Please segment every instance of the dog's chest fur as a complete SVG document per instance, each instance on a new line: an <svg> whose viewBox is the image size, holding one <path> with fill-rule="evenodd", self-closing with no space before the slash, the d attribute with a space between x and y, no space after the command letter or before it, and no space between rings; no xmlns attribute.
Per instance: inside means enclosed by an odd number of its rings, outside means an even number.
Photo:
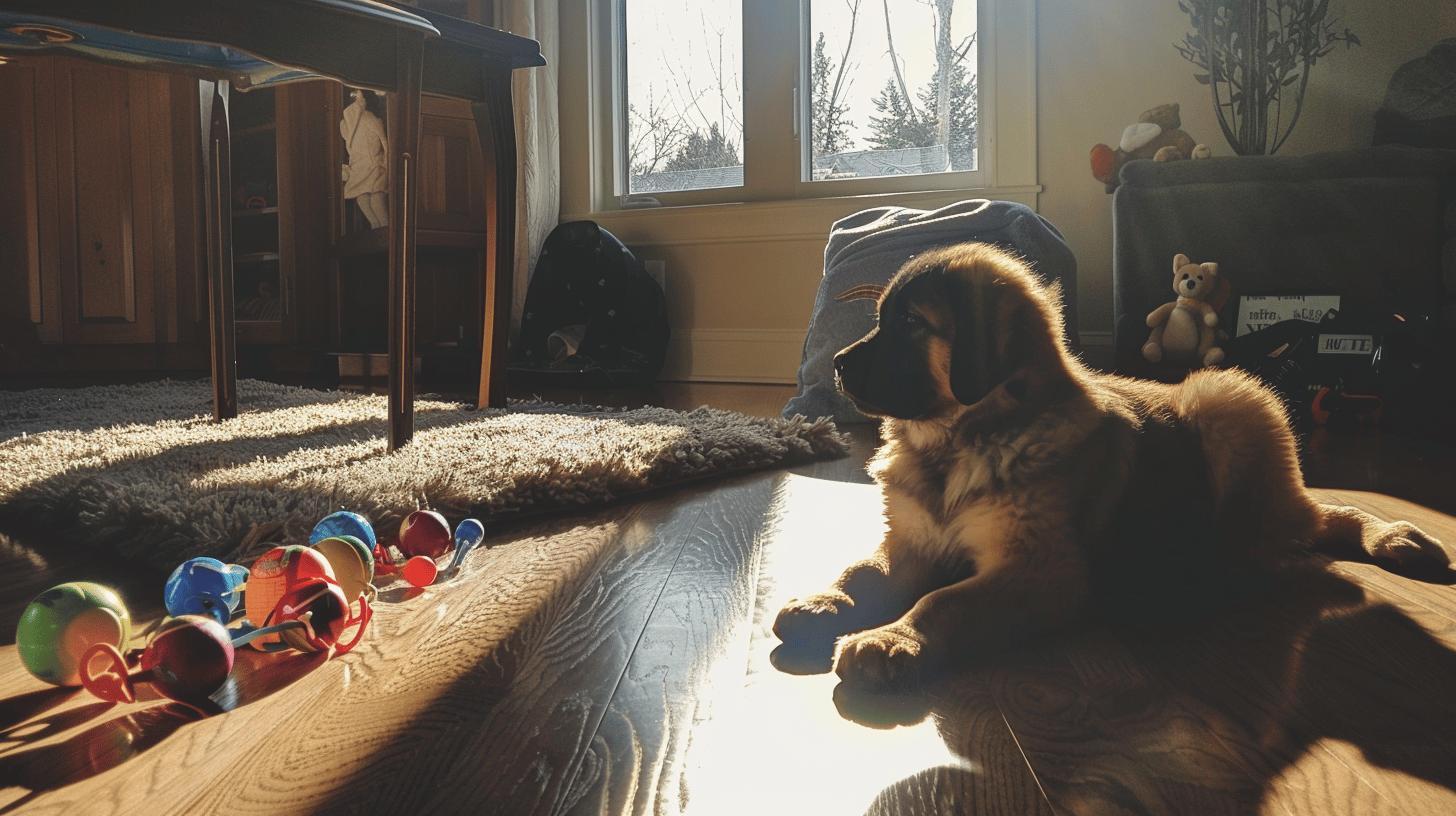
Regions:
<svg viewBox="0 0 1456 816"><path fill-rule="evenodd" d="M1021 471L1030 463L1020 435L986 436L968 444L955 438L955 431L931 422L887 422L885 443L870 464L871 473L884 490L887 517L893 538L902 546L910 546L938 561L972 560L983 569L1002 558L1010 530L1016 522L1018 504L1011 493Z"/></svg>

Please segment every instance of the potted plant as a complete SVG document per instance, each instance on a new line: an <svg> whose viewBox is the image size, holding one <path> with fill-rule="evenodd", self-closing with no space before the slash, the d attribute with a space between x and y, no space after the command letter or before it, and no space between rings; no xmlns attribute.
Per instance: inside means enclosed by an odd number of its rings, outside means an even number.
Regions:
<svg viewBox="0 0 1456 816"><path fill-rule="evenodd" d="M1227 141L1238 155L1274 154L1287 139L1301 114L1311 69L1340 42L1348 48L1361 42L1348 28L1338 32L1336 21L1329 16L1329 0L1179 0L1179 6L1189 17L1193 28L1174 49L1201 71L1194 78L1210 87L1217 119Z"/></svg>

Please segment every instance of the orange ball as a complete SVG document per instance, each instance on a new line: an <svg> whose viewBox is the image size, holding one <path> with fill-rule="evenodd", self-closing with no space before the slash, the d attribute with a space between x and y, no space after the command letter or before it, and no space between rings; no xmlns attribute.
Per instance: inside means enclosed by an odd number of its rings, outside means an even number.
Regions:
<svg viewBox="0 0 1456 816"><path fill-rule="evenodd" d="M277 622L269 619L281 598L291 589L304 580L325 577L334 582L336 577L327 559L319 551L300 545L288 545L274 548L260 556L252 566L245 594L245 608L248 619L254 626L261 627L271 625ZM282 638L277 633L260 637L252 642L253 647L262 650L268 645L280 642Z"/></svg>

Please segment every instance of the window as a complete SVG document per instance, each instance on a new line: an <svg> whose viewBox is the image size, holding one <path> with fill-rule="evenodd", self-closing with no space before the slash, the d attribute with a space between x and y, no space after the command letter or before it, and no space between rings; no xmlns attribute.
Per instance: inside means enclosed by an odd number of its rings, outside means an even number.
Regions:
<svg viewBox="0 0 1456 816"><path fill-rule="evenodd" d="M895 3L854 0L809 0L809 180L826 180L969 171L976 169L978 101L977 95L976 0L905 0Z"/></svg>
<svg viewBox="0 0 1456 816"><path fill-rule="evenodd" d="M579 154L591 169L590 209L835 197L851 195L970 190L1029 191L1035 186L1035 3L1031 0L582 0L587 35L576 40L592 50L584 56L591 69L576 103L563 98L563 125L584 118L591 123ZM566 48L572 46L572 28L564 22Z"/></svg>
<svg viewBox="0 0 1456 816"><path fill-rule="evenodd" d="M627 190L631 194L742 186L743 182L743 142L741 66L743 61L741 3L731 0L626 0L625 21L627 91L625 113Z"/></svg>

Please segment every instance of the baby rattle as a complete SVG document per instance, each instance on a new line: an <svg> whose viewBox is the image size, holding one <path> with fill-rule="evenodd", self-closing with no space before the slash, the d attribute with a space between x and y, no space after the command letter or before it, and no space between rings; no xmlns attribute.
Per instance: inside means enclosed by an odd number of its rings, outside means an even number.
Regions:
<svg viewBox="0 0 1456 816"><path fill-rule="evenodd" d="M78 686L82 684L80 670L83 656L98 642L121 648L130 637L131 621L129 613L118 594L110 588L92 582L71 582L58 585L39 594L23 611L16 632L16 644L22 663L29 673L45 682L60 686Z"/></svg>
<svg viewBox="0 0 1456 816"><path fill-rule="evenodd" d="M150 682L163 696L185 703L199 703L223 686L232 669L235 655L233 644L226 629L213 618L199 615L185 615L165 620L143 649L130 652L125 656L112 643L95 643L81 658L81 684L96 697L106 701L131 703L136 700L135 685ZM139 666L136 672L130 670L133 665Z"/></svg>
<svg viewBox="0 0 1456 816"><path fill-rule="evenodd" d="M169 615L176 616L195 614L211 617L226 627L242 600L242 590L249 578L249 569L240 565L227 565L215 558L199 557L182 562L172 573L164 586L164 604Z"/></svg>

